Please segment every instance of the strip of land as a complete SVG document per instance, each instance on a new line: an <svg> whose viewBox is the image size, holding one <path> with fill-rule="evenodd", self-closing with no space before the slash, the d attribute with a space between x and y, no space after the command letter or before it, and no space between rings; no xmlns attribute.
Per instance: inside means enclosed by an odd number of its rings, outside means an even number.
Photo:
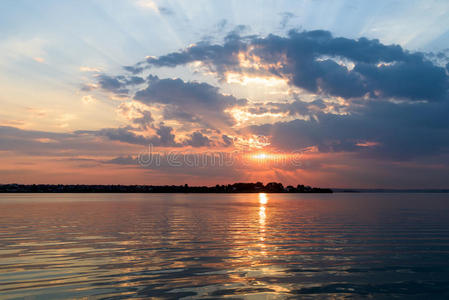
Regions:
<svg viewBox="0 0 449 300"><path fill-rule="evenodd" d="M265 185L260 182L255 183L237 183L225 185L205 186L173 185L155 186L157 185L68 185L36 184L29 185L21 184L4 184L0 185L0 193L262 193L332 193L332 190L328 188L320 188L301 185L300 184L295 187L290 185L285 187L280 183L272 182Z"/></svg>

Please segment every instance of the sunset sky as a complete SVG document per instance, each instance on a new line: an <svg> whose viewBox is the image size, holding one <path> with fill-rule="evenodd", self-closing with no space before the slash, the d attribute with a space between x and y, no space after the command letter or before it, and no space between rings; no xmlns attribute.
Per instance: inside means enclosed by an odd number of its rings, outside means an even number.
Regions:
<svg viewBox="0 0 449 300"><path fill-rule="evenodd" d="M35 1L6 0L0 2L0 183L171 184L210 185L238 182L277 181L286 184L305 184L324 187L392 188L449 188L449 1L184 1L129 0ZM207 162L208 155L233 156L233 161L220 165ZM149 151L149 146L161 163L142 164L140 158ZM200 159L195 164L184 159L186 155ZM173 163L180 156L185 160Z"/></svg>

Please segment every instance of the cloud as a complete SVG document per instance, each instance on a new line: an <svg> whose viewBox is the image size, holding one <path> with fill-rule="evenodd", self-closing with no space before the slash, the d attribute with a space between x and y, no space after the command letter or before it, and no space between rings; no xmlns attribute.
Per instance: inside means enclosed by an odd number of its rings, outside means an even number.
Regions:
<svg viewBox="0 0 449 300"><path fill-rule="evenodd" d="M226 128L234 124L235 120L225 110L237 106L246 105L247 99L238 99L233 96L221 94L218 90L218 88L206 83L190 82L186 82L180 79L160 79L156 76L150 75L147 80L148 86L136 92L134 99L148 105L153 104L164 104L164 117L167 119L172 119L198 123L211 129L215 129Z"/></svg>
<svg viewBox="0 0 449 300"><path fill-rule="evenodd" d="M85 72L91 72L98 73L102 71L101 68L94 67L82 66L80 67L80 71Z"/></svg>
<svg viewBox="0 0 449 300"><path fill-rule="evenodd" d="M86 84L82 84L80 88L81 91L85 92L89 92L93 90L94 90L99 87L99 85L95 83L88 83Z"/></svg>
<svg viewBox="0 0 449 300"><path fill-rule="evenodd" d="M152 68L176 66L199 62L220 79L225 79L230 73L248 77L278 78L288 83L288 87L295 91L286 93L286 101L278 102L267 99L251 102L221 93L218 88L207 83L169 78L164 79L150 75L145 80L146 86L135 90L134 99L148 106L158 105L164 121L175 121L182 126L173 130L178 133L183 130L184 140L177 143L197 147L218 145L229 146L236 140L247 141L252 136L268 136L272 148L285 151L315 147L322 153L356 153L357 157L365 157L401 161L436 155L449 151L447 113L449 109L449 80L447 66L430 60L428 54L408 51L397 45L386 45L375 39L334 37L330 32L321 30L303 31L290 30L286 36L270 35L265 37L255 36L242 36L245 27L239 27L229 33L221 44L213 44L208 41L201 41L182 50L147 59L124 69L134 74L145 72ZM112 84L112 88L127 89L131 86L123 77L112 77L123 84ZM241 130L236 130L234 125L242 126L252 117L257 120ZM235 107L243 118L237 122L230 113ZM287 21L292 15L285 15Z"/></svg>
<svg viewBox="0 0 449 300"><path fill-rule="evenodd" d="M116 76L111 76L104 74L100 74L97 78L99 86L104 90L120 95L127 95L129 92L129 87L141 84L145 82L143 78L136 76L126 76L122 75Z"/></svg>
<svg viewBox="0 0 449 300"><path fill-rule="evenodd" d="M80 99L84 102L83 103L87 104L91 104L96 102L96 99L91 95L86 95L84 96Z"/></svg>
<svg viewBox="0 0 449 300"><path fill-rule="evenodd" d="M138 129L142 131L146 131L151 128L154 128L153 123L154 119L149 107L145 105L135 101L129 101L127 102L123 102L118 106L117 111L118 114L123 117L130 122L132 127L137 130Z"/></svg>
<svg viewBox="0 0 449 300"><path fill-rule="evenodd" d="M317 146L320 152L356 152L363 156L391 160L406 160L449 152L449 142L446 137L449 136L449 121L446 116L449 109L449 103L395 103L377 100L368 102L363 105L351 107L350 113L341 115L336 114L319 112L315 113L316 118L308 120L297 119L287 122L281 122L248 127L250 133L261 135L265 135L270 137L271 146L285 151Z"/></svg>
<svg viewBox="0 0 449 300"><path fill-rule="evenodd" d="M226 147L228 147L232 145L233 143L233 139L228 136L224 134L222 136L223 145Z"/></svg>
<svg viewBox="0 0 449 300"><path fill-rule="evenodd" d="M143 8L147 8L153 10L155 12L159 12L159 10L158 6L154 1L150 0L140 0L136 2L137 5Z"/></svg>
<svg viewBox="0 0 449 300"><path fill-rule="evenodd" d="M173 15L175 14L173 10L171 8L165 7L160 6L159 8L159 12L162 14L167 15Z"/></svg>
<svg viewBox="0 0 449 300"><path fill-rule="evenodd" d="M151 141L150 139L145 137L141 135L134 134L129 128L121 127L123 128L104 128L100 130L96 131L83 130L79 130L74 133L79 134L89 134L97 136L102 136L114 141L118 141L127 143L131 144L144 145L148 145Z"/></svg>
<svg viewBox="0 0 449 300"><path fill-rule="evenodd" d="M45 109L34 108L32 107L27 107L26 110L27 112L32 114L34 116L38 118L42 118L47 116L48 115L48 111Z"/></svg>
<svg viewBox="0 0 449 300"><path fill-rule="evenodd" d="M149 9L158 14L171 15L175 14L174 13L174 11L168 7L160 6L154 1L150 0L140 0L136 2L138 6L147 9Z"/></svg>
<svg viewBox="0 0 449 300"><path fill-rule="evenodd" d="M151 143L156 146L169 147L179 147L184 144L195 147L212 146L227 146L228 140L224 144L216 141L221 139L222 131L229 133L234 131L233 126L237 123L229 109L246 105L248 101L220 93L219 88L209 84L172 78L161 79L156 76L150 75L144 80L140 77L119 75L113 76L102 74L98 76L98 85L104 89L116 93L130 93L130 88L136 85L140 85L144 81L147 86L135 88L135 93L131 102L122 102L117 111L128 120L128 125L116 128L106 128L94 131L78 131L78 133L91 134L106 137L111 140L142 145ZM167 121L173 125L169 126L163 125ZM175 142L175 132L180 138ZM154 136L149 136L149 132L156 132ZM155 120L161 125L154 125ZM204 133L210 135L205 137Z"/></svg>
<svg viewBox="0 0 449 300"><path fill-rule="evenodd" d="M117 141L130 144L141 145L147 145L152 144L153 146L164 147L178 147L183 146L175 141L175 136L173 133L173 128L160 123L159 126L154 128L155 134L151 136L147 136L140 134L135 133L135 129L129 127L109 128L105 128L98 130L79 130L74 132L77 134L84 134L105 137L113 141Z"/></svg>
<svg viewBox="0 0 449 300"><path fill-rule="evenodd" d="M286 37L271 35L264 37L251 36L241 37L237 31L230 32L222 45L200 42L181 51L167 54L156 58L150 57L144 62L138 63L135 68L127 67L131 71L140 71L144 68L159 67L173 67L199 61L223 78L226 72L261 73L269 73L289 80L290 84L316 94L324 94L349 98L368 96L374 98L392 97L410 101L424 100L431 101L440 101L448 98L449 80L444 68L430 62L422 52L410 53L398 45L384 45L379 40L366 38L352 39L332 36L331 32L320 30L299 32L292 29Z"/></svg>
<svg viewBox="0 0 449 300"><path fill-rule="evenodd" d="M153 57L148 57L145 62L140 62L133 66L127 66L123 68L128 71L134 73L138 73L149 67L174 67L197 61L201 61L219 73L224 73L228 67L238 65L239 61L237 55L240 51L244 51L249 46L243 42L238 34L245 27L239 27L239 29L232 31L226 36L224 45L213 45L206 41L200 42L182 51L170 53L157 58Z"/></svg>
<svg viewBox="0 0 449 300"><path fill-rule="evenodd" d="M366 80L368 90L376 92L379 91L381 96L388 97L395 97L413 100L423 100L436 101L447 100L448 92L448 76L443 68L435 66L431 62L425 61L420 57L415 57L415 59L404 61L389 65L376 66L372 64L358 64L353 70L370 80Z"/></svg>
<svg viewBox="0 0 449 300"><path fill-rule="evenodd" d="M202 132L196 131L191 134L188 140L186 140L186 144L195 147L202 147L211 145L211 140L206 136L201 133Z"/></svg>
<svg viewBox="0 0 449 300"><path fill-rule="evenodd" d="M152 123L154 120L152 116L150 111L141 111L141 116L132 119L133 124L134 124L138 125L140 129L145 130L149 129L151 127Z"/></svg>
<svg viewBox="0 0 449 300"><path fill-rule="evenodd" d="M37 61L35 62L44 63L45 61L45 59L41 57L33 57L33 60Z"/></svg>
<svg viewBox="0 0 449 300"><path fill-rule="evenodd" d="M175 141L175 136L172 131L174 129L168 126L164 126L162 123L156 131L157 135L157 137L155 137L151 138L151 143L156 146L170 146L172 147L179 146L181 145L176 142Z"/></svg>
<svg viewBox="0 0 449 300"><path fill-rule="evenodd" d="M0 173L5 182L24 182L35 183L38 177L40 182L63 183L100 183L109 184L113 182L119 184L142 184L150 182L157 184L203 184L230 183L238 181L282 181L288 184L304 183L321 186L354 187L390 187L394 188L415 186L426 187L446 187L449 171L448 154L405 162L392 162L387 160L371 159L361 156L355 156L350 152L335 152L321 153L314 151L306 152L301 158L301 165L281 164L270 165L260 164L249 164L237 159L230 165L213 165L209 157L214 153L208 149L204 152L190 151L180 148L174 152L159 151L163 153L173 153L168 157L164 155L160 165L140 166L135 155L148 148L99 138L95 135L82 133L56 133L39 131L23 130L11 127L0 127L0 149L2 153ZM434 122L428 124L428 127L444 127L440 114ZM368 141L360 141L364 148L377 148L377 145L368 146ZM195 163L195 157L199 158L199 167ZM421 122L426 122L424 115ZM226 156L230 152L222 152Z"/></svg>
<svg viewBox="0 0 449 300"><path fill-rule="evenodd" d="M195 182L200 185L209 184L221 184L243 180L247 180L247 173L251 173L244 166L236 164L228 165L223 163L219 163L219 157L226 154L218 152L214 153L216 161L212 161L212 153L192 152L185 153L179 152L172 152L168 153L154 153L154 159L152 163L147 165L140 165L136 156L129 155L125 156L119 156L102 162L106 164L133 167L155 174L159 177L165 177L170 180L170 184L174 184L182 178L181 184Z"/></svg>
<svg viewBox="0 0 449 300"><path fill-rule="evenodd" d="M297 115L305 116L309 115L314 114L321 111L327 107L326 103L322 99L318 99L311 101L307 102L297 99L291 102L285 102L281 103L271 102L266 103L263 107L257 107L257 110L252 110L253 113L268 113L266 112L275 113L286 113L291 116L299 116Z"/></svg>
<svg viewBox="0 0 449 300"><path fill-rule="evenodd" d="M228 21L225 19L223 19L219 21L216 25L217 29L219 32L223 31L228 24Z"/></svg>
<svg viewBox="0 0 449 300"><path fill-rule="evenodd" d="M172 78L161 79L157 76L149 75L146 79L136 76L125 76L123 75L113 76L102 74L97 77L99 86L104 90L114 93L120 96L126 96L130 95L130 89L141 84L146 83L146 88L135 88L134 100L148 106L157 104L162 107L162 112L165 120L176 120L181 122L194 123L203 127L217 130L229 128L236 122L227 110L237 106L242 106L247 103L247 99L239 99L231 95L227 95L220 93L218 88L209 84L192 81L187 82L180 79L170 79ZM147 115L146 122L149 123L151 118ZM90 90L86 88L83 90Z"/></svg>
<svg viewBox="0 0 449 300"><path fill-rule="evenodd" d="M8 126L0 126L0 151L11 152L16 155L47 156L53 157L62 156L77 157L81 155L101 155L116 154L125 151L132 151L133 147L120 145L116 143L106 142L101 143L96 139L91 136L75 132L73 133L62 133L30 130L26 130Z"/></svg>
<svg viewBox="0 0 449 300"><path fill-rule="evenodd" d="M285 12L280 14L282 18L280 23L281 29L285 29L287 26L289 22L292 18L296 17L293 13L289 12Z"/></svg>

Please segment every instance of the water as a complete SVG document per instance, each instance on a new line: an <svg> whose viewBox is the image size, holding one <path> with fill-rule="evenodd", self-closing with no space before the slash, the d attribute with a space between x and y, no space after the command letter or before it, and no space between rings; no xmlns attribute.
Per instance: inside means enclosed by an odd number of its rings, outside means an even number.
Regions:
<svg viewBox="0 0 449 300"><path fill-rule="evenodd" d="M186 299L227 297L252 299L319 298L361 298L390 299L394 297L408 299L437 298L449 298L449 194L439 194L179 194L0 194L0 299L7 299L28 297L32 299L97 298L119 299L132 297L139 298Z"/></svg>

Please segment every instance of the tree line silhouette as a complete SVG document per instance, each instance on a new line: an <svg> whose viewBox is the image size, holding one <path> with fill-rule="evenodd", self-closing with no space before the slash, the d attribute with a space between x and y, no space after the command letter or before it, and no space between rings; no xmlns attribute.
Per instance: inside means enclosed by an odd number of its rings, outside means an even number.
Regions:
<svg viewBox="0 0 449 300"><path fill-rule="evenodd" d="M262 193L260 192L269 193L332 193L332 190L328 188L320 188L307 186L299 184L295 187L291 185L284 187L282 183L270 182L265 185L260 181L255 183L237 183L224 185L206 186L172 185L165 185L161 186L153 185L76 185L33 184L31 185L19 184L6 184L0 185L0 193Z"/></svg>

